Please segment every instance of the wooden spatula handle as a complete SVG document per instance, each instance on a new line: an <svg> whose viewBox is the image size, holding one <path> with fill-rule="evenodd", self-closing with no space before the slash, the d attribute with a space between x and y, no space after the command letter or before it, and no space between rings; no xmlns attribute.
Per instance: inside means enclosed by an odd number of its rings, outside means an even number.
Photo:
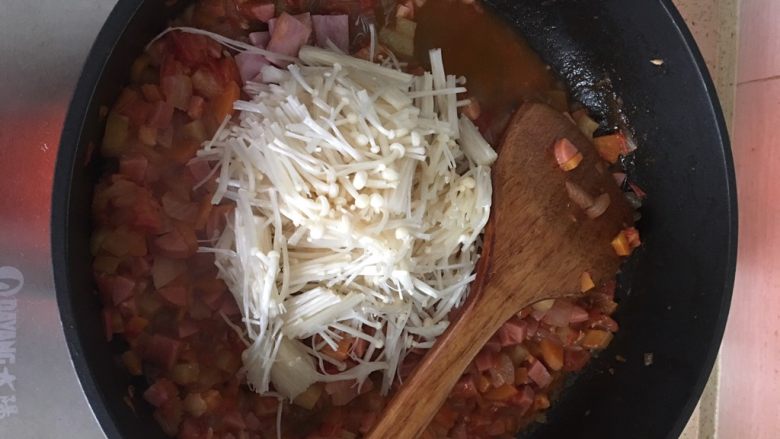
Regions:
<svg viewBox="0 0 780 439"><path fill-rule="evenodd" d="M446 400L452 388L457 382L469 364L485 344L504 322L516 311L496 300L479 301L470 299L462 314L439 339L434 347L427 354L409 378L402 383L403 388L391 399L375 427L365 438L370 439L413 439L422 434L424 430ZM425 377L417 371L426 370L426 375L435 377L436 387L427 387L424 393L408 390L421 388ZM477 330L462 331L458 327L462 321ZM501 294L493 291L481 291L487 297L495 297ZM474 309L475 302L479 302L480 312L468 316ZM447 340L451 333L456 336L458 340Z"/></svg>

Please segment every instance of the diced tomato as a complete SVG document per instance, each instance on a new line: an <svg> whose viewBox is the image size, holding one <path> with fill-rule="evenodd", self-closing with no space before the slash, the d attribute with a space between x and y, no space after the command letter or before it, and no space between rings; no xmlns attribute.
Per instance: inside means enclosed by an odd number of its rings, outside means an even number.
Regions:
<svg viewBox="0 0 780 439"><path fill-rule="evenodd" d="M194 90L199 94L209 99L216 98L224 92L224 81L213 67L203 66L196 71L192 76L192 82Z"/></svg>
<svg viewBox="0 0 780 439"><path fill-rule="evenodd" d="M232 410L221 416L222 421L230 430L242 430L246 428L246 424L242 415L238 410Z"/></svg>
<svg viewBox="0 0 780 439"><path fill-rule="evenodd" d="M621 155L624 155L628 153L628 149L625 136L619 132L614 134L593 138L594 146L602 158L610 163L616 163Z"/></svg>
<svg viewBox="0 0 780 439"><path fill-rule="evenodd" d="M275 16L275 5L273 2L261 1L250 1L241 5L241 10L247 18L257 20L261 22L266 23Z"/></svg>
<svg viewBox="0 0 780 439"><path fill-rule="evenodd" d="M358 387L354 380L345 380L343 381L330 382L325 384L325 392L331 396L332 403L336 406L344 406L358 396Z"/></svg>
<svg viewBox="0 0 780 439"><path fill-rule="evenodd" d="M167 102L177 109L184 111L188 109L189 103L193 93L193 86L191 78L183 74L176 74L178 75L164 76L161 79L161 88L166 98Z"/></svg>
<svg viewBox="0 0 780 439"><path fill-rule="evenodd" d="M169 380L164 378L161 378L151 385L147 389L144 393L144 398L151 404L156 407L160 407L165 403L178 395L178 390L175 384Z"/></svg>
<svg viewBox="0 0 780 439"><path fill-rule="evenodd" d="M468 374L461 377L459 381L456 384L451 392L451 396L461 398L469 398L476 397L478 393L474 380L472 376Z"/></svg>
<svg viewBox="0 0 780 439"><path fill-rule="evenodd" d="M174 112L174 106L170 103L162 100L154 103L146 123L151 127L160 129L164 129L170 126Z"/></svg>
<svg viewBox="0 0 780 439"><path fill-rule="evenodd" d="M124 329L124 333L127 337L132 338L136 337L143 332L144 329L148 326L149 322L148 320L142 317L138 316L132 316L125 324Z"/></svg>
<svg viewBox="0 0 780 439"><path fill-rule="evenodd" d="M174 53L177 59L182 61L185 65L192 66L207 62L214 52L211 47L210 39L205 36L184 32L171 32L169 35L172 43Z"/></svg>
<svg viewBox="0 0 780 439"><path fill-rule="evenodd" d="M178 356L181 345L179 341L157 334L153 334L147 341L144 346L143 355L145 359L163 368L170 369L175 363Z"/></svg>
<svg viewBox="0 0 780 439"><path fill-rule="evenodd" d="M158 86L154 84L144 84L141 86L141 90L144 97L148 102L153 103L157 102L162 100L162 94Z"/></svg>
<svg viewBox="0 0 780 439"><path fill-rule="evenodd" d="M569 372L581 370L587 363L590 359L590 353L586 350L579 350L567 349L564 354L564 362L562 370Z"/></svg>
<svg viewBox="0 0 780 439"><path fill-rule="evenodd" d="M199 119L202 117L204 109L205 101L201 96L193 95L190 101L189 108L188 106L187 112L188 116L193 119Z"/></svg>
<svg viewBox="0 0 780 439"><path fill-rule="evenodd" d="M132 181L139 184L143 184L145 177L148 161L146 157L137 153L133 153L129 154L121 155L119 162L119 171L121 174L127 176Z"/></svg>
<svg viewBox="0 0 780 439"><path fill-rule="evenodd" d="M170 303L176 306L181 307L186 307L189 302L189 290L187 287L179 285L171 285L159 289L158 293Z"/></svg>
<svg viewBox="0 0 780 439"><path fill-rule="evenodd" d="M136 282L124 276L117 276L105 275L107 276L102 276L97 279L98 286L101 291L110 295L113 305L117 305L129 299L134 295Z"/></svg>

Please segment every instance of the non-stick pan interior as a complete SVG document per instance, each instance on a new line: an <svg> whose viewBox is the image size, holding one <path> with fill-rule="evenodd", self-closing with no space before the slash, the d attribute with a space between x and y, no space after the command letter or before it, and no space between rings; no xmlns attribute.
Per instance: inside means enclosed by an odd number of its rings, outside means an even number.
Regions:
<svg viewBox="0 0 780 439"><path fill-rule="evenodd" d="M621 327L611 346L570 384L547 417L547 422L525 434L535 438L575 437L582 438L676 438L686 422L708 377L724 329L734 274L736 239L736 204L732 164L727 137L713 88L697 50L675 9L665 0L486 0L487 6L515 27L572 88L575 96L589 107L605 126L628 123L640 147L632 165L634 178L648 193L639 226L645 244L621 274L620 307L616 317ZM65 124L55 177L52 232L55 277L62 318L71 353L84 389L108 437L164 437L140 396L144 383L131 380L109 352L121 353L121 342L105 343L97 298L93 293L89 249L91 189L102 165L96 161L85 164L89 145L99 145L103 127L99 117L100 105L110 105L127 79L130 63L175 11L159 1L121 0L95 43L80 81ZM127 398L129 386L135 387L134 397Z"/></svg>

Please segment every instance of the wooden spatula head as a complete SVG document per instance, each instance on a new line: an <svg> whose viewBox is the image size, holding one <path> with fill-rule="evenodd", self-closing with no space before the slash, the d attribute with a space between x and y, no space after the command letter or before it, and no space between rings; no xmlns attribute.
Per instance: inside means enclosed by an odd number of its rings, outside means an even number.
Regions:
<svg viewBox="0 0 780 439"><path fill-rule="evenodd" d="M367 437L374 439L397 438L415 438L423 432L465 369L482 347L509 317L539 300L580 294L580 278L587 271L596 284L615 276L621 261L610 244L612 239L625 227L632 223L633 212L594 148L570 119L548 106L541 104L524 104L513 116L507 128L492 171L493 201L490 220L486 229L483 249L469 297L460 315L438 340L390 402ZM574 202L565 186L574 184L592 198L607 193L611 201L605 212L596 218L589 218L583 209ZM553 146L561 137L570 140L584 157L578 167L565 173L555 161Z"/></svg>

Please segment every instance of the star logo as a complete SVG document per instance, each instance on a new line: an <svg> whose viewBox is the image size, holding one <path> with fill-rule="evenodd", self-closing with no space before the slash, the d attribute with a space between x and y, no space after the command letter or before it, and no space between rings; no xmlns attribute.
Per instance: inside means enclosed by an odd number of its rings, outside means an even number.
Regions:
<svg viewBox="0 0 780 439"><path fill-rule="evenodd" d="M7 386L13 391L15 391L14 383L16 379L16 377L8 371L8 367L4 367L0 374L0 388Z"/></svg>

